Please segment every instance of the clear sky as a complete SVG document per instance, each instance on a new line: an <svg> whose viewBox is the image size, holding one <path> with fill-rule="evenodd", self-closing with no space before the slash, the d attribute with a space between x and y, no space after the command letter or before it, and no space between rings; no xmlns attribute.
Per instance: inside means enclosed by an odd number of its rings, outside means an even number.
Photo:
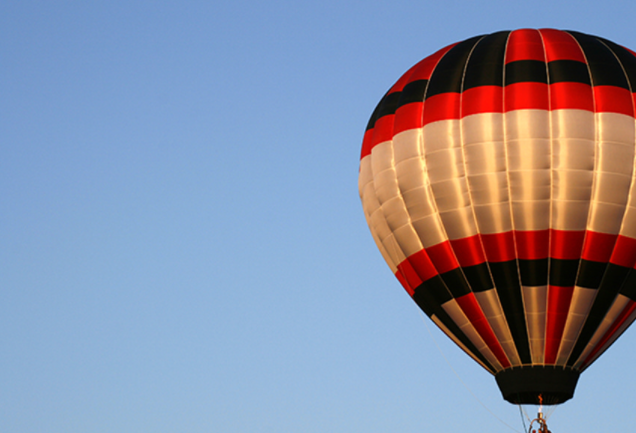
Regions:
<svg viewBox="0 0 636 433"><path fill-rule="evenodd" d="M443 46L478 34L525 27L554 27L599 35L636 49L634 1L470 1L466 0L318 1L5 1L0 6L0 431L9 433L168 432L331 432L515 431L523 429L518 407L503 402L493 378L442 336L422 315L383 262L366 225L357 191L359 152L365 125L379 98L407 68ZM557 408L549 419L551 431L629 431L633 426L636 330L631 329L580 378L575 399Z"/></svg>

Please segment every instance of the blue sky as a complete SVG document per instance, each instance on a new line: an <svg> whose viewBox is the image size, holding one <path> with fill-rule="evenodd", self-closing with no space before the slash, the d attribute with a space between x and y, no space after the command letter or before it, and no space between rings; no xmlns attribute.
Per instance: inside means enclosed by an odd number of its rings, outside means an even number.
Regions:
<svg viewBox="0 0 636 433"><path fill-rule="evenodd" d="M518 408L502 401L494 379L443 337L421 314L384 264L365 223L357 191L359 150L367 120L384 91L410 66L441 47L477 34L526 27L555 27L599 35L636 49L635 5L627 1L386 1L155 2L134 1L86 2L5 1L0 7L0 350L0 430L4 432L334 432L511 431L523 429ZM574 400L557 408L550 418L551 431L627 431L632 423L636 331L630 330L582 376Z"/></svg>

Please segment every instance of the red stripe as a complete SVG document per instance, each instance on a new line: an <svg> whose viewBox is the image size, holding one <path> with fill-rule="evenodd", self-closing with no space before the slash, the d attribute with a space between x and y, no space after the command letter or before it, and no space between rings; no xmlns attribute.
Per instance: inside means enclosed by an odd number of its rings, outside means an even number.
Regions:
<svg viewBox="0 0 636 433"><path fill-rule="evenodd" d="M485 262L486 261L479 235L474 235L466 238L451 240L450 243L454 251L456 257L459 263L463 267L474 266Z"/></svg>
<svg viewBox="0 0 636 433"><path fill-rule="evenodd" d="M514 241L513 232L509 231L509 232L490 234L482 234L481 237L488 262L499 262L508 261L516 259L516 255L514 245Z"/></svg>
<svg viewBox="0 0 636 433"><path fill-rule="evenodd" d="M414 294L414 290L407 281L404 275L400 269L398 267L398 269L395 274L395 276L407 292L412 297Z"/></svg>
<svg viewBox="0 0 636 433"><path fill-rule="evenodd" d="M442 274L451 270L458 268L459 264L455 256L449 241L446 241L425 249L439 274Z"/></svg>
<svg viewBox="0 0 636 433"><path fill-rule="evenodd" d="M545 352L545 364L554 364L557 356L569 310L573 292L573 287L568 287L548 286L548 293Z"/></svg>
<svg viewBox="0 0 636 433"><path fill-rule="evenodd" d="M585 231L572 231L556 230L550 229L550 258L567 260L580 259L583 242L585 235Z"/></svg>
<svg viewBox="0 0 636 433"><path fill-rule="evenodd" d="M414 294L414 290L424 281L419 277L413 266L408 260L404 260L403 262L398 265L397 270L395 275L405 288L411 296Z"/></svg>
<svg viewBox="0 0 636 433"><path fill-rule="evenodd" d="M521 60L532 60L545 61L545 57L542 40L539 32L534 29L519 29L521 30L512 31L510 34L506 50L506 54L505 63Z"/></svg>
<svg viewBox="0 0 636 433"><path fill-rule="evenodd" d="M423 282L439 274L438 273L432 261L426 251L427 250L421 250L416 253L412 254L408 258L398 265L398 270L402 271L413 290Z"/></svg>
<svg viewBox="0 0 636 433"><path fill-rule="evenodd" d="M632 95L629 90L613 86L603 86L594 86L595 108L595 112L610 112L624 114L634 117L634 112Z"/></svg>
<svg viewBox="0 0 636 433"><path fill-rule="evenodd" d="M630 238L625 236L619 235L617 239L609 261L614 264L621 266L632 268L636 265L636 239Z"/></svg>
<svg viewBox="0 0 636 433"><path fill-rule="evenodd" d="M598 262L608 262L611 256L616 241L617 235L613 234L608 234L590 231L587 231L583 248L581 255L581 259Z"/></svg>
<svg viewBox="0 0 636 433"><path fill-rule="evenodd" d="M625 323L633 313L636 309L636 302L629 300L628 303L616 320L600 341L588 356L583 363L582 369L583 368L590 363L601 349L611 340L614 335Z"/></svg>
<svg viewBox="0 0 636 433"><path fill-rule="evenodd" d="M442 94L436 95L426 99L424 104L423 123L425 125L439 120L458 119L459 117L459 111L460 93L444 93Z"/></svg>
<svg viewBox="0 0 636 433"><path fill-rule="evenodd" d="M565 32L552 29L540 29L539 31L543 38L548 62L556 60L574 60L586 63L585 58L577 42L572 36Z"/></svg>
<svg viewBox="0 0 636 433"><path fill-rule="evenodd" d="M376 120L373 130L374 132L372 137L371 146L371 150L378 144L388 141L392 140L393 135L393 131L394 115L386 115Z"/></svg>
<svg viewBox="0 0 636 433"><path fill-rule="evenodd" d="M473 293L470 293L455 299L470 322L503 367L506 368L510 367L510 363L504 351L483 312Z"/></svg>
<svg viewBox="0 0 636 433"><path fill-rule="evenodd" d="M590 111L594 111L594 99L591 85L582 83L568 82L558 82L550 85L550 102L552 110L563 109L577 109Z"/></svg>
<svg viewBox="0 0 636 433"><path fill-rule="evenodd" d="M548 257L549 249L549 229L536 231L515 231L515 239L518 259L531 260L544 259Z"/></svg>
<svg viewBox="0 0 636 433"><path fill-rule="evenodd" d="M372 145L371 147L373 133L373 129L370 129L366 131L365 132L363 140L360 159L362 160L363 158L371 153L371 151Z"/></svg>
<svg viewBox="0 0 636 433"><path fill-rule="evenodd" d="M393 135L396 135L401 132L408 130L422 127L422 114L424 105L423 102L415 102L404 105L398 108L395 115Z"/></svg>
<svg viewBox="0 0 636 433"><path fill-rule="evenodd" d="M462 117L471 115L471 114L495 112L499 113L503 112L503 89L499 86L481 86L466 90L462 93L461 102L461 113Z"/></svg>
<svg viewBox="0 0 636 433"><path fill-rule="evenodd" d="M403 74L387 93L401 92L407 83L413 81L412 76L414 72L418 67L420 62L413 66Z"/></svg>
<svg viewBox="0 0 636 433"><path fill-rule="evenodd" d="M507 85L505 88L504 98L505 102L504 108L506 112L523 109L538 109L547 110L549 106L548 99L548 91L547 84L532 82L524 82Z"/></svg>

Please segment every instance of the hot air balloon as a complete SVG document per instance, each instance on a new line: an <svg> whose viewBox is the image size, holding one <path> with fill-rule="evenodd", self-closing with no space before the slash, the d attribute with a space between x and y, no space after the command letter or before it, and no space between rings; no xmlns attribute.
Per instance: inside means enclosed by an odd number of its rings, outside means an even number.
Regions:
<svg viewBox="0 0 636 433"><path fill-rule="evenodd" d="M359 191L366 219L380 252L403 287L430 319L473 359L494 376L505 400L514 404L559 404L572 398L579 377L636 319L636 124L635 119L636 53L609 40L573 31L522 29L474 37L441 49L413 66L391 87L374 110L363 139L359 177Z"/></svg>

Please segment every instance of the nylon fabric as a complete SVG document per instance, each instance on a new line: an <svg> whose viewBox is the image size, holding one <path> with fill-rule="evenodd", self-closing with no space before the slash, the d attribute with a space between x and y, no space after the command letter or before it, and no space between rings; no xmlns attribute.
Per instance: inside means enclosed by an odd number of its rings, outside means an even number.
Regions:
<svg viewBox="0 0 636 433"><path fill-rule="evenodd" d="M380 101L367 126L361 152L359 190L366 219L381 254L402 285L429 317L471 357L493 374L512 367L532 365L570 366L581 372L603 353L636 318L636 170L636 129L633 84L636 79L636 55L611 41L579 33L548 29L524 29L475 37L440 50L409 69Z"/></svg>

